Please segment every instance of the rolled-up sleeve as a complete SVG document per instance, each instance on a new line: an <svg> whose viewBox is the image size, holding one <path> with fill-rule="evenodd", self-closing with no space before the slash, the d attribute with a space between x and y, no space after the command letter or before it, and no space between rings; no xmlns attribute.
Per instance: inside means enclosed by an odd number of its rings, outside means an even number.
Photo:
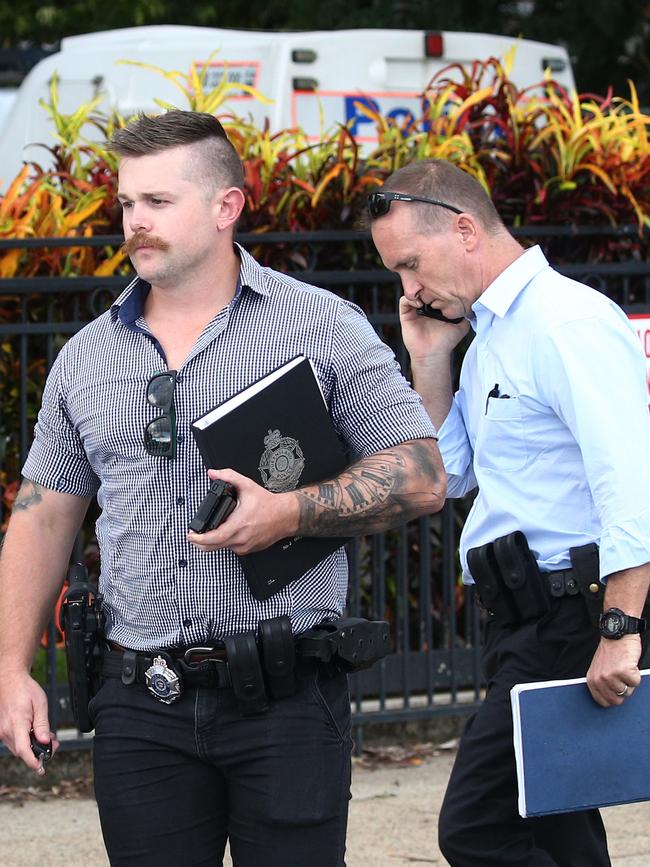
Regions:
<svg viewBox="0 0 650 867"><path fill-rule="evenodd" d="M89 463L80 438L66 411L63 383L66 351L65 346L54 363L46 382L42 402L34 432L34 439L22 470L23 477L30 479L48 489L81 497L93 497L99 489L99 480Z"/></svg>

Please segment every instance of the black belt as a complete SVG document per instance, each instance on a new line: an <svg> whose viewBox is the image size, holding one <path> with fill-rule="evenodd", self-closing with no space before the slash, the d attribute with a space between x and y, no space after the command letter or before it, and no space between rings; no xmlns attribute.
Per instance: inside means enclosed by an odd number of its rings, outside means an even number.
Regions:
<svg viewBox="0 0 650 867"><path fill-rule="evenodd" d="M284 615L259 622L257 633L251 631L228 637L223 642L208 647L170 648L138 652L108 641L102 657L101 674L104 678L120 678L125 685L144 684L157 700L170 705L181 697L184 687L214 688L219 689L232 687L243 714L267 710L266 693L276 699L293 695L297 690L296 674L313 674L321 665L330 673L361 670L386 655L390 648L388 623L381 621L370 621L358 618L340 618L335 621L325 621L297 636L292 635L289 616Z"/></svg>
<svg viewBox="0 0 650 867"><path fill-rule="evenodd" d="M126 649L114 650L104 650L101 673L104 678L119 677L127 684L136 683L148 684L151 678L158 674L165 680L165 671L174 672L181 675L184 685L189 687L210 688L227 688L232 686L229 667L223 647L211 648L200 647L185 649L171 649L160 651L135 652Z"/></svg>
<svg viewBox="0 0 650 867"><path fill-rule="evenodd" d="M172 684L173 691L174 674L182 679L182 684L186 687L223 689L233 687L230 668L226 655L225 645L221 644L211 648L201 646L186 648L168 648L164 650L135 652L108 642L112 646L120 649L104 649L101 671L103 678L120 678L127 686L133 683L146 684L152 690L152 680L162 688L165 684L165 680ZM305 672L314 669L318 661L308 657L297 657L294 666L296 671Z"/></svg>
<svg viewBox="0 0 650 867"><path fill-rule="evenodd" d="M580 594L580 588L575 576L573 568L541 573L545 580L543 583L544 590L548 592L552 598L561 598L565 596L574 596ZM476 593L476 598L480 608L486 608L481 599L480 594ZM600 584L594 583L592 592L598 593Z"/></svg>

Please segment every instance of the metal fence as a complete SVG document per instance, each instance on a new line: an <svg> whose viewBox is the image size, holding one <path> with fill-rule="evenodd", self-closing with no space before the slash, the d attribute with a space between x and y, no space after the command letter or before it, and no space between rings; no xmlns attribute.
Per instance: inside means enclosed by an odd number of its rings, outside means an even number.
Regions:
<svg viewBox="0 0 650 867"><path fill-rule="evenodd" d="M468 713L477 707L481 697L480 650L481 621L471 593L459 583L456 548L468 502L448 503L442 512L380 535L359 538L348 544L350 571L348 614L390 620L392 628L393 653L370 670L351 676L353 719L358 746L365 726L374 723L401 722ZM4 455L5 472L16 479L30 443L35 414L45 376L63 342L91 319L105 310L127 281L125 277L76 277L0 278L0 343L3 355L2 374L12 380L0 383L4 410L0 422L0 471ZM280 265L295 276L328 289L360 305L382 339L391 346L405 371L408 361L401 341L397 311L400 287L396 276L380 268L368 234L330 231L294 234L241 235L238 240L262 261ZM609 228L527 227L513 232L526 240L539 241L561 265L558 269L609 295L629 312L650 311L650 266L636 227ZM70 725L67 685L62 682L56 626L51 623L46 654L45 677L53 729ZM38 247L118 246L122 238L110 237L0 241L0 249ZM610 242L635 251L624 261L578 261L580 255L589 256L595 241L605 250ZM78 541L75 559L82 558L93 528L88 528ZM89 742L74 737L64 743L68 749ZM354 262L353 268L341 268L341 261Z"/></svg>

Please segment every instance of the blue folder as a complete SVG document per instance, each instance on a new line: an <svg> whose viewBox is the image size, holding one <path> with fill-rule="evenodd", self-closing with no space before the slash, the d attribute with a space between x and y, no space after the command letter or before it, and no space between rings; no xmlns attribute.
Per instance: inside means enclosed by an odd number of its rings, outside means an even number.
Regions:
<svg viewBox="0 0 650 867"><path fill-rule="evenodd" d="M594 701L587 687L585 678L520 684L511 690L515 751L519 792L519 813L524 818L641 801L650 800L650 669L641 672L641 685L620 706L603 708Z"/></svg>

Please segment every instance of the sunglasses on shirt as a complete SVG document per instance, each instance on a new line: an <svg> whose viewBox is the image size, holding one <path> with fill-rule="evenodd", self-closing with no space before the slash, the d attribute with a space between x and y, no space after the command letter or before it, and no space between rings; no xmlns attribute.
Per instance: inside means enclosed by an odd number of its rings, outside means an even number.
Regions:
<svg viewBox="0 0 650 867"><path fill-rule="evenodd" d="M176 454L177 433L176 428L176 419L173 398L177 375L176 369L155 373L148 382L146 392L146 398L149 404L162 411L162 414L147 424L144 431L144 443L146 451L152 456L174 458Z"/></svg>
<svg viewBox="0 0 650 867"><path fill-rule="evenodd" d="M441 201L419 196L396 192L382 191L372 192L368 197L367 204L369 213L371 218L375 219L389 213L391 202L395 201L412 202L419 202L431 204L439 206L449 210L457 214L463 213L463 211L450 204Z"/></svg>

